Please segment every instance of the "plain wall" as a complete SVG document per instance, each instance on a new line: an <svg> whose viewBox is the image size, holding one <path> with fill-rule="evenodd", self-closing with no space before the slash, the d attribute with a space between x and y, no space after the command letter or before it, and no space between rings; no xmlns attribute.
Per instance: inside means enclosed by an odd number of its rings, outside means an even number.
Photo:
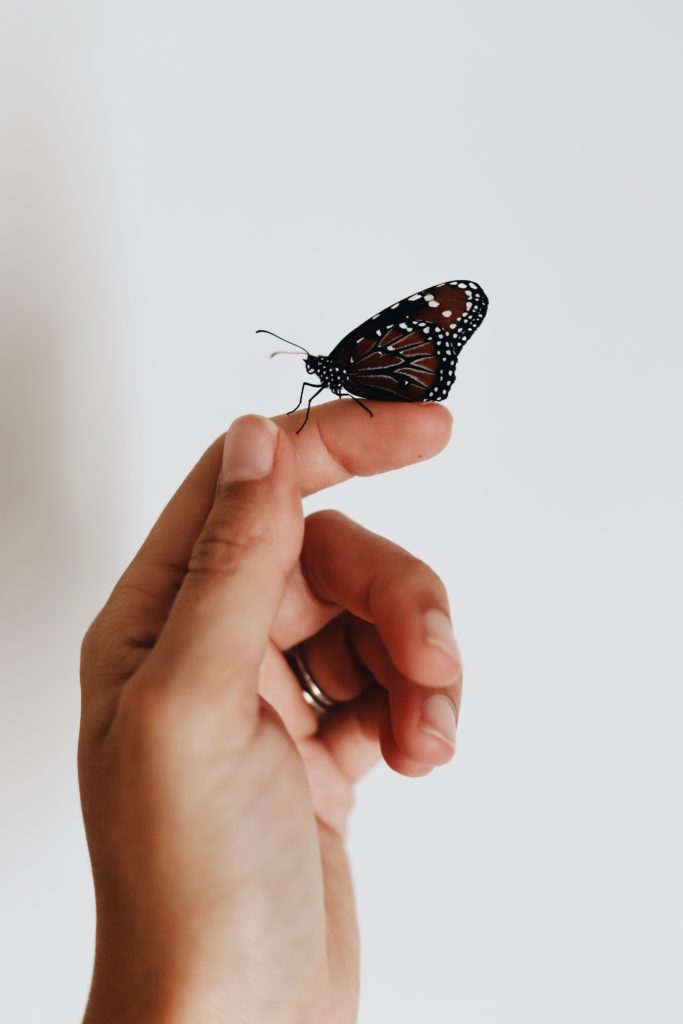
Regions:
<svg viewBox="0 0 683 1024"><path fill-rule="evenodd" d="M503 1024L681 1022L683 832L680 807L683 658L681 635L681 310L680 5L660 2L474 3L349 0L344 3L4 2L1 50L0 395L2 527L0 542L1 681L0 1014L7 1021L74 1022L83 1010L91 968L94 910L75 776L80 636L172 491L209 442L240 412L276 413L294 405L304 369L296 359L267 360L273 344L254 330L266 326L320 353L379 308L445 277L479 280L491 298L489 317L462 355L450 405L455 417L453 444L436 460L387 477L355 481L309 500L308 509L335 506L427 559L447 580L465 664L466 687L456 760L426 779L405 780L379 765L359 787L349 840L360 908L363 965L362 1024Z"/></svg>

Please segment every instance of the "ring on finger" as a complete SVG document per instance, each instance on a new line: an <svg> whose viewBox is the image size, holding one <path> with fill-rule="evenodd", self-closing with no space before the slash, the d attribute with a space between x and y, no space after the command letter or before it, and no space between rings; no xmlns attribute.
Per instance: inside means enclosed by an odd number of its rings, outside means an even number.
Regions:
<svg viewBox="0 0 683 1024"><path fill-rule="evenodd" d="M310 670L304 654L301 644L297 644L284 654L301 688L303 699L315 710L320 713L324 713L335 705L343 702L335 700L320 687Z"/></svg>

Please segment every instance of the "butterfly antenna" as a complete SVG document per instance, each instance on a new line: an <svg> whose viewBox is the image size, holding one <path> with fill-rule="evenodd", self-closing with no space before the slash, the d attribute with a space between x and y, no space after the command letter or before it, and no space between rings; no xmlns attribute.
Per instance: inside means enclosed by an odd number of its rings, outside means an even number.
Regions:
<svg viewBox="0 0 683 1024"><path fill-rule="evenodd" d="M308 357L311 354L305 348L278 335L271 331L264 329L259 329L254 333L266 333L304 352ZM271 353L271 357L278 354L294 354L296 353L279 352Z"/></svg>

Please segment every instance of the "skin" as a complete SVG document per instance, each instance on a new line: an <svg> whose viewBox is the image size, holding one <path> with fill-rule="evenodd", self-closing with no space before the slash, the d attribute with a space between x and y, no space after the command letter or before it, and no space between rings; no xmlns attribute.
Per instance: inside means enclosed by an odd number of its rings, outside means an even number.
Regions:
<svg viewBox="0 0 683 1024"><path fill-rule="evenodd" d="M97 908L96 956L86 1024L155 1022L349 1024L357 1020L359 980L358 931L344 836L354 784L380 757L404 776L422 776L451 758L455 746L447 730L420 716L425 699L439 693L438 723L459 709L462 677L459 655L446 633L433 636L434 609L448 616L447 594L436 573L404 550L332 511L303 518L301 497L354 476L382 473L434 455L448 442L451 420L443 406L372 403L372 419L344 400L318 407L302 435L295 435L302 416L237 420L228 434L226 461L221 437L209 448L172 498L85 636L82 652L82 708L79 767L83 810L94 876ZM308 664L323 689L343 704L321 714L308 707L281 651L303 641Z"/></svg>

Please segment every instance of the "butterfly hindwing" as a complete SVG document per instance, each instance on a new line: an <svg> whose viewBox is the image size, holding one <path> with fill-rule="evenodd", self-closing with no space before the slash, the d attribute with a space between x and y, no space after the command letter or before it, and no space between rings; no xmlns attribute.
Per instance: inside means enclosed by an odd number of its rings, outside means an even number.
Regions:
<svg viewBox="0 0 683 1024"><path fill-rule="evenodd" d="M349 393L370 399L393 401L425 401L438 368L437 348L434 340L423 334L418 327L407 320L403 329L392 325L373 338L362 338L343 353L342 359L346 366L347 373L345 388Z"/></svg>

